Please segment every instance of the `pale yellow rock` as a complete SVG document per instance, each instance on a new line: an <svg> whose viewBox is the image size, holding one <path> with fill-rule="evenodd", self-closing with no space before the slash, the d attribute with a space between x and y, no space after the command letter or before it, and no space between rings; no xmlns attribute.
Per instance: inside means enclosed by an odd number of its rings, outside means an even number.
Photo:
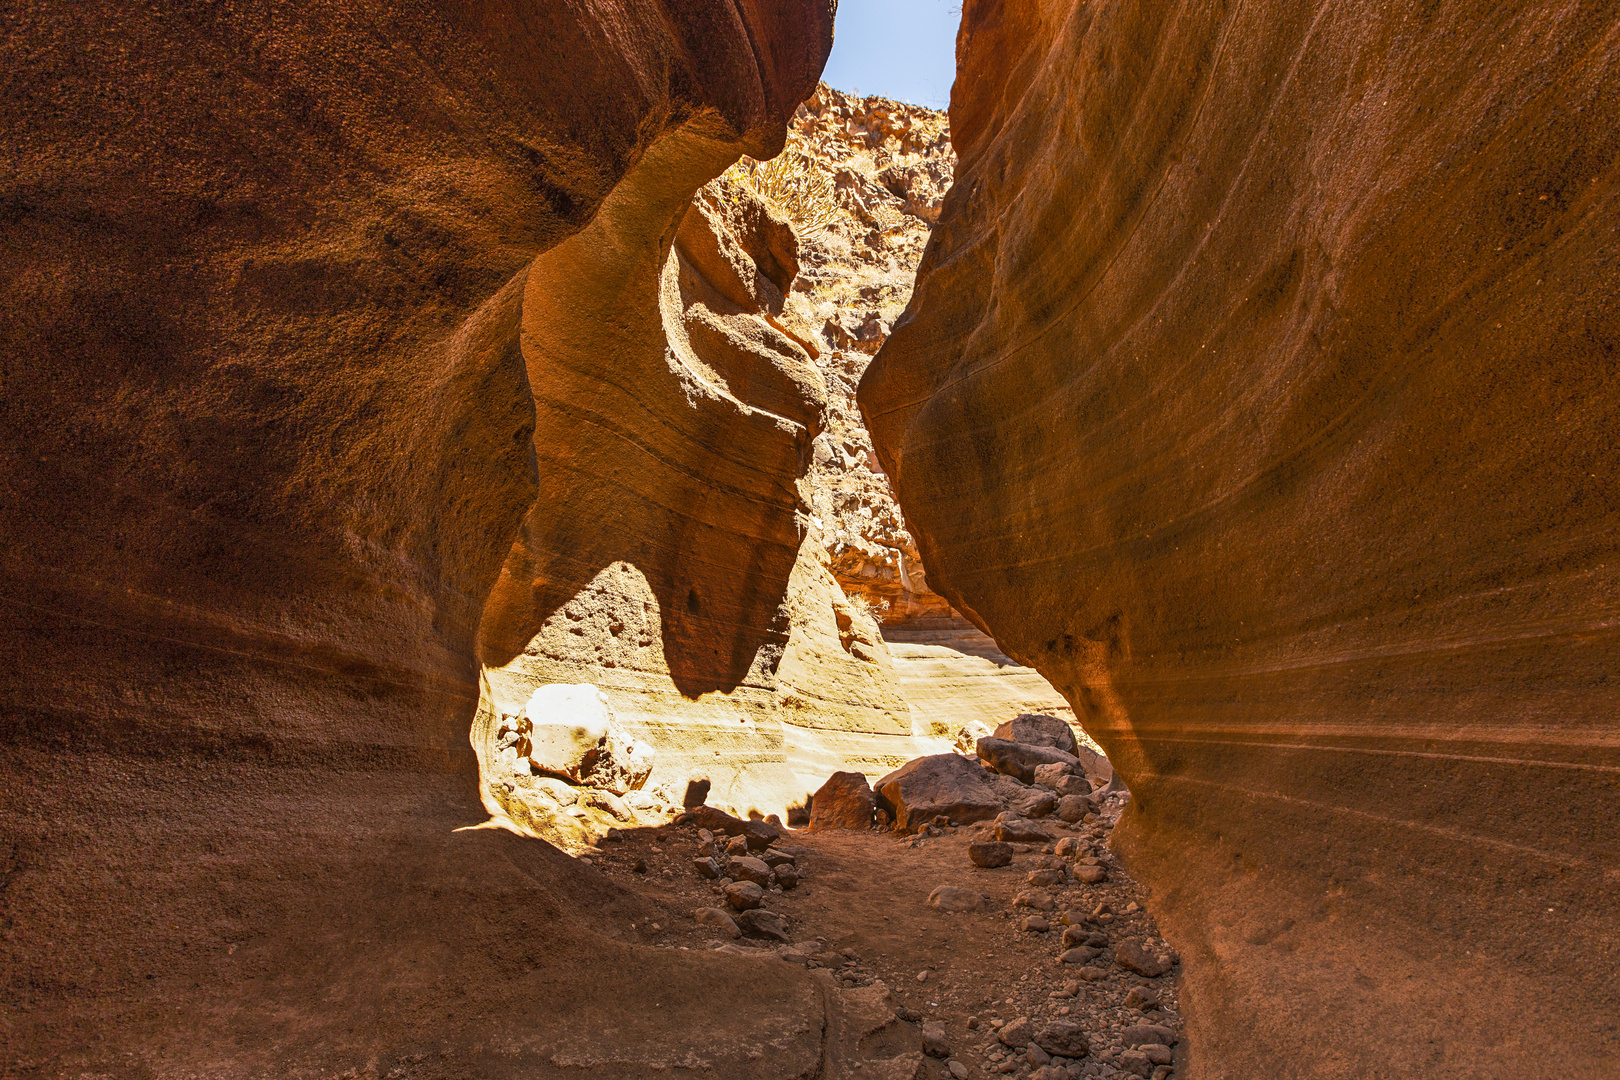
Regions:
<svg viewBox="0 0 1620 1080"><path fill-rule="evenodd" d="M759 164L729 170L683 207L656 206L672 223L664 232L645 226L654 196L628 188L610 200L596 222L530 275L525 294L524 346L539 411L535 440L543 490L495 587L481 632L483 696L474 730L490 810L561 843L622 822L621 811L650 822L682 804L689 782L708 779L711 806L785 816L836 771L859 770L874 780L916 757L947 752L967 724L990 729L1022 712L1073 713L1037 673L1014 664L934 593L856 408L853 387L909 298L911 278L954 163L942 113L823 89L798 113L785 159L819 171L831 195L832 218L814 229L772 200ZM565 777L593 744L610 746L609 790L643 794L617 805L543 788L521 766L507 722L530 702L570 694L605 717L548 736L560 743L532 760Z"/></svg>
<svg viewBox="0 0 1620 1080"><path fill-rule="evenodd" d="M529 748L527 759L534 771L561 773L573 780L594 787L622 792L641 786L651 769L651 749L630 739L615 722L605 696L592 683L575 684L552 684L538 688L526 703L522 717Z"/></svg>

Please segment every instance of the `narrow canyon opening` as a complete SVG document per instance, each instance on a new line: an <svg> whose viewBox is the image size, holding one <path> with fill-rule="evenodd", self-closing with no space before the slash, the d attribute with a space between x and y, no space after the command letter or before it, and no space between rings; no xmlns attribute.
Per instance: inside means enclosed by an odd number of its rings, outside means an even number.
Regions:
<svg viewBox="0 0 1620 1080"><path fill-rule="evenodd" d="M944 112L822 86L794 113L785 149L766 163L744 158L683 202L650 209L647 189L682 190L673 158L689 159L696 179L715 171L714 159L689 152L684 135L648 152L583 231L539 258L526 275L522 342L536 402L541 491L492 594L480 628L481 700L473 731L487 804L503 821L569 848L587 846L614 826L662 824L698 783L713 807L806 825L811 795L836 771L860 771L875 780L917 756L975 750L977 740L1023 715L1075 720L1068 701L935 594L854 400L857 383L910 299L911 283L955 167ZM1092 775L1113 775L1094 743Z"/></svg>

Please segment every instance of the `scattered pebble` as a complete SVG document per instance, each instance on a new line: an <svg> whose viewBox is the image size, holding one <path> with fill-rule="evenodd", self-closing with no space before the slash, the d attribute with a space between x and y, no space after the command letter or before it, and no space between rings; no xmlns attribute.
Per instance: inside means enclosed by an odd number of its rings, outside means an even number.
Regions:
<svg viewBox="0 0 1620 1080"><path fill-rule="evenodd" d="M1099 795L1085 801L1102 815L1084 828L1029 820L1027 798L994 822L938 828L944 835L927 841L929 851L951 843L961 870L927 895L928 908L950 916L905 914L905 896L888 896L877 944L863 961L845 935L860 929L829 924L827 904L811 905L783 893L803 881L803 867L817 868L815 841L797 848L791 835L711 814L713 830L692 820L683 834L661 832L653 845L641 830L628 830L614 846L592 852L598 866L651 895L674 888L693 898L692 919L657 947L706 948L737 956L777 958L842 991L888 983L894 1016L915 1060L924 1055L935 1063L918 1074L957 1080L1007 1075L1019 1080L1163 1080L1172 1076L1179 1025L1172 979L1176 961L1107 848L1108 833L1129 796ZM941 980L933 950L954 925L973 926L976 942L992 929L1006 941L973 957L984 969ZM895 954L887 914L917 922ZM901 846L885 857L939 866ZM838 944L813 936L795 943L789 930L822 930ZM1001 866L1017 871L1004 876L981 873ZM889 889L903 893L908 887L898 875ZM1002 776L1003 789L1019 782ZM641 924L659 934L659 923ZM977 997L988 986L996 996Z"/></svg>

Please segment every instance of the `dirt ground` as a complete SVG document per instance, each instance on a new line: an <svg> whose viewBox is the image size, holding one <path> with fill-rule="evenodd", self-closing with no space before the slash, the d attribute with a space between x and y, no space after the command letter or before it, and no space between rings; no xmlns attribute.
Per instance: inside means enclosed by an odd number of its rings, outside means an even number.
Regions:
<svg viewBox="0 0 1620 1080"><path fill-rule="evenodd" d="M631 830L587 856L610 878L644 895L662 914L654 925L620 928L641 941L672 949L740 948L759 951L764 960L788 952L790 961L831 968L844 986L886 985L901 1019L946 1024L950 1057L966 1071L949 1072L947 1060L926 1058L918 1077L1030 1075L1038 1065L999 1045L995 1028L1023 1016L1040 1023L1061 1018L1081 1023L1092 1045L1089 1055L1072 1065L1070 1075L1106 1077L1156 1074L1122 1054L1121 1029L1152 1022L1180 1032L1175 973L1147 980L1114 964L1111 946L1127 939L1138 939L1150 953L1173 956L1143 906L1144 893L1106 849L1107 835L1121 808L1117 801L1089 826L1043 821L1054 843L1018 846L1010 866L984 870L971 864L966 848L974 840L989 839L989 825L947 828L937 837L908 837L885 831L789 831L773 847L794 856L803 878L792 891L768 890L764 906L788 920L793 945L743 937L735 942L693 919L695 909L725 906L721 884L700 877L691 865L700 845L695 825ZM1070 835L1088 844L1109 875L1105 882L1034 889L1026 882L1040 857ZM1086 982L1075 964L1060 963L1062 918L1108 936L1110 946L1088 974L1105 976ZM950 913L928 906L928 897L941 884L971 889L988 898L979 912ZM1013 903L1019 893L1047 892L1057 904L1043 913ZM1150 990L1162 1001L1159 1009L1126 1006L1132 986ZM1043 917L1052 927L1043 933L1019 928L1031 914ZM1174 1063L1183 1062L1186 1046L1177 1042ZM1078 993L1064 997L1065 983Z"/></svg>

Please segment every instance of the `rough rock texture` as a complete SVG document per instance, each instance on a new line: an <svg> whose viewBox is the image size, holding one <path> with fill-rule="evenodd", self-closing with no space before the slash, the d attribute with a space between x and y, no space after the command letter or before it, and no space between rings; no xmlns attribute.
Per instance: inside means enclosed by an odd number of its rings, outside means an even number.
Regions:
<svg viewBox="0 0 1620 1080"><path fill-rule="evenodd" d="M1608 1075L1619 1055L1620 747L1616 719L1620 426L1620 189L1620 13L1612 3L1504 8L1488 4L1118 4L966 3L951 120L960 165L908 312L862 381L860 403L938 592L1066 694L1137 796L1119 837L1185 956L1193 1076Z"/></svg>
<svg viewBox="0 0 1620 1080"><path fill-rule="evenodd" d="M1034 745L992 737L978 739L976 746L978 756L986 765L1005 775L1012 776L1027 784L1034 783L1036 769L1044 765L1058 764L1076 771L1081 768L1080 760L1075 756L1047 746Z"/></svg>
<svg viewBox="0 0 1620 1080"><path fill-rule="evenodd" d="M951 734L965 752L972 753L975 738L988 733L1004 718L1032 712L1055 715L1072 724L1075 712L1040 674L1007 656L990 636L958 615L922 616L885 622L880 629L903 695L916 711L929 718L932 725ZM962 733L977 725L985 729L963 740Z"/></svg>
<svg viewBox="0 0 1620 1080"><path fill-rule="evenodd" d="M983 780L983 770L969 759L952 752L915 759L877 781L873 786L881 806L893 816L895 828L901 831L913 831L940 815L949 818L953 824L964 824L992 817L1002 811L1002 803L995 791Z"/></svg>
<svg viewBox="0 0 1620 1080"><path fill-rule="evenodd" d="M1086 814L1094 812L1096 806L1088 796L1079 794L1068 794L1059 799L1054 814L1061 820L1069 822L1076 822L1082 820Z"/></svg>
<svg viewBox="0 0 1620 1080"><path fill-rule="evenodd" d="M1007 865L1011 862L1014 852L1012 845L997 841L987 841L970 844L968 850L969 858L976 867L993 868Z"/></svg>
<svg viewBox="0 0 1620 1080"><path fill-rule="evenodd" d="M600 690L652 769L626 803L637 821L660 822L693 782L709 782L709 800L739 812L783 813L839 769L880 776L913 757L942 751L968 721L993 725L1022 712L1069 709L1036 672L1015 664L903 568L916 554L870 448L853 398L856 381L901 309L953 162L942 112L847 96L823 86L796 113L787 150L772 162L743 161L704 186L690 203L625 184L594 221L530 272L524 306L525 357L538 408L534 441L542 486L492 594L480 632L484 698L474 730L491 810L532 833L576 846L614 821L503 764L524 702L546 686L588 684ZM941 612L958 628L942 644L889 646L879 622L918 612ZM822 203L805 205L768 177L826 184ZM839 328L851 318L874 327L857 341ZM884 186L904 174L908 196Z"/></svg>
<svg viewBox="0 0 1620 1080"><path fill-rule="evenodd" d="M804 529L795 486L826 392L804 349L770 324L797 269L793 229L744 188L710 184L694 202L681 188L620 186L589 227L551 252L528 276L525 313L526 358L538 408L534 440L542 488L492 593L478 639L487 690L474 742L539 685L587 677L611 695L617 712L668 761L666 794L709 771L714 751L731 752L731 769L761 768L750 794L786 805L797 786L786 767L774 706L775 675L791 626L783 609ZM545 814L520 791L490 785L492 807L520 818ZM685 166L701 184L713 166L700 158Z"/></svg>
<svg viewBox="0 0 1620 1080"><path fill-rule="evenodd" d="M940 885L929 894L926 902L928 906L939 910L959 913L977 911L986 906L988 898L972 889L948 885Z"/></svg>
<svg viewBox="0 0 1620 1080"><path fill-rule="evenodd" d="M998 726L993 733L995 738L1033 745L1050 747L1070 755L1075 755L1078 748L1077 739L1068 721L1063 718L1039 714L1022 714Z"/></svg>
<svg viewBox="0 0 1620 1080"><path fill-rule="evenodd" d="M830 570L846 593L862 600L884 623L951 614L945 600L930 590L915 545L876 458L855 401L855 386L910 298L915 272L956 165L945 113L880 97L855 97L824 85L795 114L788 149L828 182L827 224L806 243L803 273L788 301L788 318L823 347L818 363L828 383L828 410L809 468L809 499Z"/></svg>
<svg viewBox="0 0 1620 1080"><path fill-rule="evenodd" d="M1073 717L1068 703L1038 674L1005 656L987 634L958 616L929 588L919 555L876 457L855 400L855 386L910 297L915 270L956 165L944 113L875 96L855 98L823 84L795 115L787 150L830 182L829 222L801 240L801 272L785 305L784 322L818 346L816 362L827 387L827 403L804 482L813 530L802 553L825 565L849 601L838 611L840 650L824 648L806 654L804 667L821 679L852 657L875 656L885 680L898 678L892 691L908 704L916 733L954 738L969 723L996 724L1021 712L1054 712ZM802 678L805 724L823 728L849 691L816 689L816 680ZM814 635L797 632L782 669L788 682L796 642ZM862 632L869 620L876 624L878 635Z"/></svg>
<svg viewBox="0 0 1620 1080"><path fill-rule="evenodd" d="M815 793L811 806L810 829L845 829L863 830L871 828L876 807L876 798L865 776L859 773L843 771L833 774Z"/></svg>
<svg viewBox="0 0 1620 1080"><path fill-rule="evenodd" d="M781 829L768 821L736 818L714 807L700 806L678 816L675 820L680 823L689 823L727 836L744 838L746 849L762 851L782 835Z"/></svg>
<svg viewBox="0 0 1620 1080"><path fill-rule="evenodd" d="M594 685L551 684L535 690L519 717L509 718L498 730L494 768L514 778L542 775L559 778L572 784L608 790L621 795L644 784L651 770L651 749L627 736L616 722L604 696Z"/></svg>
<svg viewBox="0 0 1620 1080"><path fill-rule="evenodd" d="M0 935L6 1071L22 1075L379 1075L430 1058L436 1075L637 1075L681 1066L735 1077L823 1070L835 1000L800 970L645 950L631 931L643 903L548 846L476 825L484 820L467 730L478 696L473 630L536 490L530 375L547 341L548 280L601 269L566 239L610 220L635 235L737 157L773 154L796 102L812 90L831 38L826 2L522 4L124 5L12 5L0 57L0 546L6 565L0 624ZM794 546L791 515L761 522L763 562ZM742 598L707 597L739 618L724 647L759 633ZM617 510L598 504L589 513L603 530ZM761 1040L776 1046L767 1064L748 1057Z"/></svg>

